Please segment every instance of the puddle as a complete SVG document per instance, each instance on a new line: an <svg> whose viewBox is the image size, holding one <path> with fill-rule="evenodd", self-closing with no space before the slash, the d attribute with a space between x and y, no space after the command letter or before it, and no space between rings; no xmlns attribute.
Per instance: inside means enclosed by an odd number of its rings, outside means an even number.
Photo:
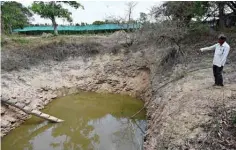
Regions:
<svg viewBox="0 0 236 150"><path fill-rule="evenodd" d="M43 112L53 115L66 121L62 123L50 123L39 118L33 117L11 132L2 139L1 146L2 150L137 150L142 149L143 141L143 135L142 130L145 131L146 124L145 115L145 111L142 112L133 119L128 118L143 107L143 102L139 100L126 96L114 94L100 94L88 92L72 95L71 95L54 100L53 102L46 106Z"/></svg>

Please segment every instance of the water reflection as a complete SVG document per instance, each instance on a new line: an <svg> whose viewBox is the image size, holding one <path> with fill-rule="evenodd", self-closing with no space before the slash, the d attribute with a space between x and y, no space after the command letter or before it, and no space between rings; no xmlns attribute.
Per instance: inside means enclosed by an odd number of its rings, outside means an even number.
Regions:
<svg viewBox="0 0 236 150"><path fill-rule="evenodd" d="M44 112L49 112L65 120L65 122L57 124L52 124L34 117L25 122L22 126L18 128L2 139L2 150L127 150L137 150L142 149L143 137L143 132L139 129L145 130L146 121L145 120L145 112L141 113L137 118L133 120L127 119L127 116L130 116L142 107L142 103L129 97L115 95L111 94L105 95L91 94L85 93L87 94L73 95L59 99L48 106Z"/></svg>
<svg viewBox="0 0 236 150"><path fill-rule="evenodd" d="M132 149L137 150L141 148L142 146L143 139L139 137L142 137L142 133L135 123L131 121L126 118L116 118L109 114L104 117L100 119L89 121L88 125L89 124L94 127L94 132L93 130L92 135L99 135L99 144L94 146L95 147L102 150L102 149L106 150L117 149L124 150L122 149L134 150ZM142 125L143 128L145 128L145 122L140 121L136 120L132 120L139 123L138 124Z"/></svg>

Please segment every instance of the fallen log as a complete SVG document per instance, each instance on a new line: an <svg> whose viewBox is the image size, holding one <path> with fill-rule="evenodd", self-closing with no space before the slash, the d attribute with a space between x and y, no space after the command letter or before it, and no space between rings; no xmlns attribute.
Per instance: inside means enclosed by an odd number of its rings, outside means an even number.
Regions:
<svg viewBox="0 0 236 150"><path fill-rule="evenodd" d="M17 108L28 114L34 115L35 116L49 121L52 122L57 123L65 121L60 119L59 119L53 116L47 114L40 111L31 109L30 107L17 102L17 100L13 100L1 98L1 102Z"/></svg>

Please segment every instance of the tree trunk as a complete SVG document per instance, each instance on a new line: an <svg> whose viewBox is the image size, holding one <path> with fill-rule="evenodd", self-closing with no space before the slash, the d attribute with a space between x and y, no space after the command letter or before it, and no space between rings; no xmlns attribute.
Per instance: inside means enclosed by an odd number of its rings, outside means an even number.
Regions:
<svg viewBox="0 0 236 150"><path fill-rule="evenodd" d="M4 32L4 18L3 20L1 16L1 36Z"/></svg>
<svg viewBox="0 0 236 150"><path fill-rule="evenodd" d="M218 2L219 14L219 25L220 29L223 29L225 27L224 16L224 12L225 2Z"/></svg>
<svg viewBox="0 0 236 150"><path fill-rule="evenodd" d="M55 24L54 26L53 24L54 30L54 35L58 36L56 35L58 35L57 24Z"/></svg>
<svg viewBox="0 0 236 150"><path fill-rule="evenodd" d="M58 25L57 24L54 16L51 18L54 30L54 35L58 36L56 35L58 35L58 30L57 29Z"/></svg>
<svg viewBox="0 0 236 150"><path fill-rule="evenodd" d="M13 25L9 24L9 34L12 34L12 26Z"/></svg>
<svg viewBox="0 0 236 150"><path fill-rule="evenodd" d="M132 11L131 8L129 8L128 13L128 18L127 27L127 31L130 32L130 25L131 15Z"/></svg>

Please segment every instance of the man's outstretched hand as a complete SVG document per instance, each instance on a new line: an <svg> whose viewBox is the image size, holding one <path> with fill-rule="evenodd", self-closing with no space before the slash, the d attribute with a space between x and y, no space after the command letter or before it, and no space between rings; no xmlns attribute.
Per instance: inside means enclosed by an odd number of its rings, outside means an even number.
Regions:
<svg viewBox="0 0 236 150"><path fill-rule="evenodd" d="M202 52L203 52L203 49L201 48L197 51Z"/></svg>
<svg viewBox="0 0 236 150"><path fill-rule="evenodd" d="M200 49L197 50L197 54L200 55L201 55L203 51L201 47Z"/></svg>

